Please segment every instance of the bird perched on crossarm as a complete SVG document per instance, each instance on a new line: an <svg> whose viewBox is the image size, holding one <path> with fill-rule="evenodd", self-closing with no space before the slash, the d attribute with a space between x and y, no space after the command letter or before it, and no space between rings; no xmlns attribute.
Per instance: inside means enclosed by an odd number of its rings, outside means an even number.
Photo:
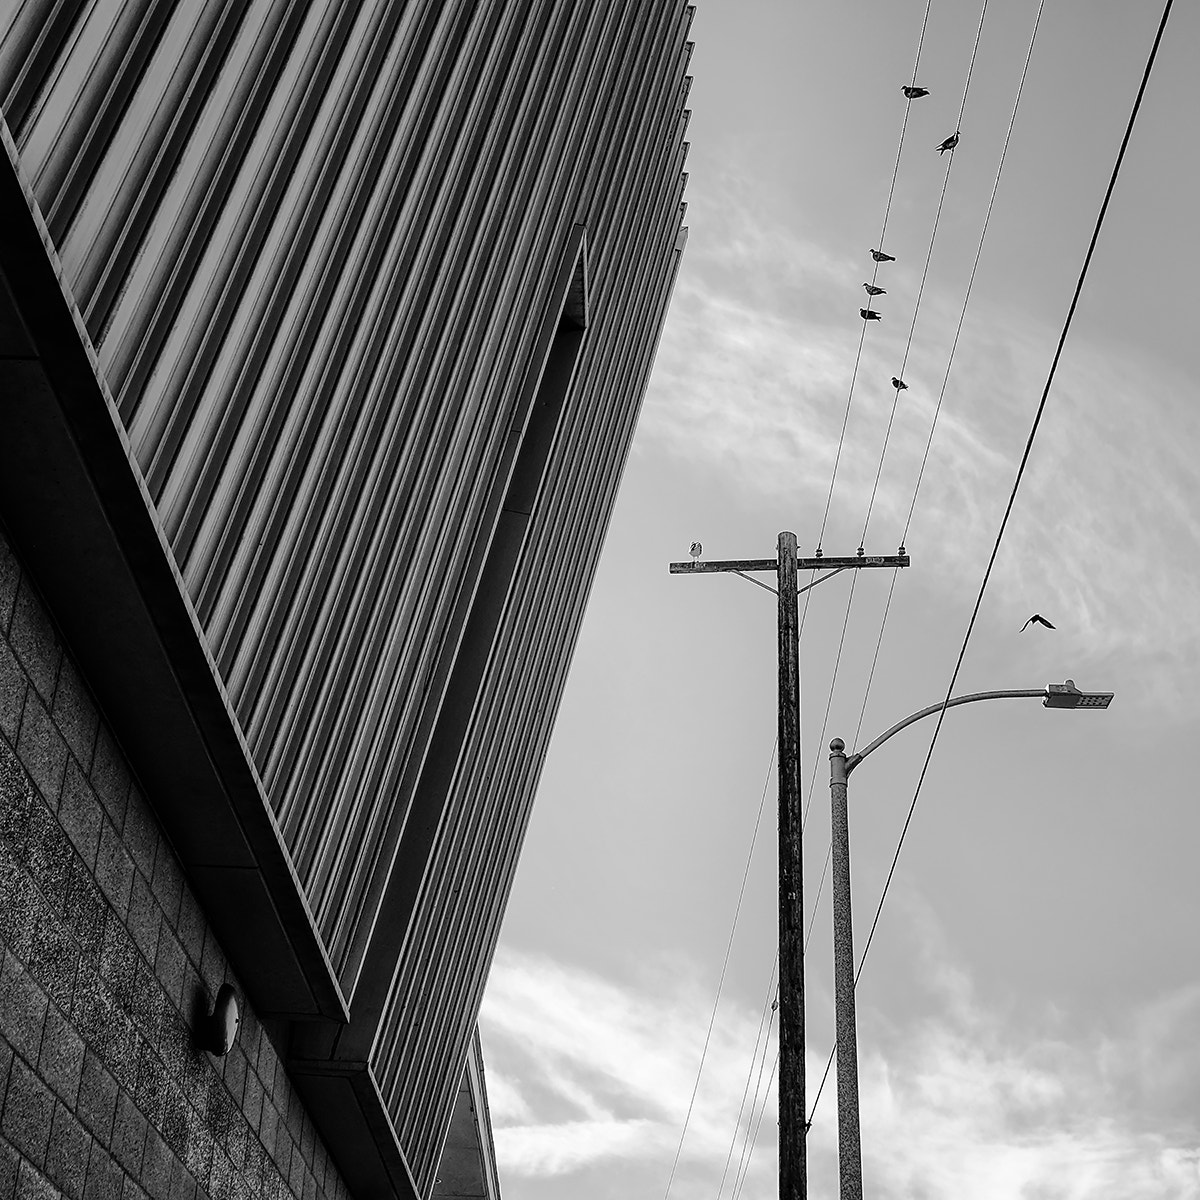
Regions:
<svg viewBox="0 0 1200 1200"><path fill-rule="evenodd" d="M694 560L698 560L702 553L702 544L698 541L692 541L689 553Z"/></svg>
<svg viewBox="0 0 1200 1200"><path fill-rule="evenodd" d="M879 263L896 261L895 257L881 251L875 249L871 249L870 253L875 262Z"/></svg>
<svg viewBox="0 0 1200 1200"><path fill-rule="evenodd" d="M949 151L953 151L959 142L960 132L956 131L954 134L947 138L936 148L939 154Z"/></svg>
<svg viewBox="0 0 1200 1200"><path fill-rule="evenodd" d="M863 286L867 294L872 297L880 295L886 294L886 289L864 282L862 286Z"/></svg>
<svg viewBox="0 0 1200 1200"><path fill-rule="evenodd" d="M930 94L928 89L917 86L910 86L906 85L901 89L908 100L924 97Z"/></svg>
<svg viewBox="0 0 1200 1200"><path fill-rule="evenodd" d="M867 308L860 308L860 314L863 319L867 321L878 321L882 319L880 314L875 310Z"/></svg>
<svg viewBox="0 0 1200 1200"><path fill-rule="evenodd" d="M897 391L902 390L907 390L908 386L904 381L897 377L892 377L891 381L893 386Z"/></svg>
<svg viewBox="0 0 1200 1200"><path fill-rule="evenodd" d="M1021 632L1028 628L1030 624L1039 624L1049 629L1055 629L1057 627L1036 612L1030 617L1022 627Z"/></svg>

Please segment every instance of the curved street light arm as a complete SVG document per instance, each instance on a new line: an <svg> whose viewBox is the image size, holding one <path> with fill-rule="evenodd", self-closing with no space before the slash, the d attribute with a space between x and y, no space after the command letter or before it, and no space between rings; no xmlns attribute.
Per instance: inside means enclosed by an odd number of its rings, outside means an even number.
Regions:
<svg viewBox="0 0 1200 1200"><path fill-rule="evenodd" d="M996 699L1017 698L1048 698L1049 689L1045 687L1038 689L1007 690L980 692L954 698L930 706L912 714L890 728L861 751L846 758L846 769L847 775L868 755L901 730L921 719L952 707L973 702Z"/></svg>

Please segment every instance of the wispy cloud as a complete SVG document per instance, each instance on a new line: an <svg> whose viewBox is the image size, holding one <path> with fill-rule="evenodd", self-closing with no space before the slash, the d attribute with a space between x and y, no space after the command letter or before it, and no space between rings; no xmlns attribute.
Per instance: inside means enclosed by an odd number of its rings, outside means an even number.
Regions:
<svg viewBox="0 0 1200 1200"><path fill-rule="evenodd" d="M1012 1014L987 1005L964 973L945 961L931 914L916 910L908 897L908 928L918 931L919 957L942 1006L913 1027L900 1029L879 1020L880 1040L864 1058L862 1092L865 1168L874 1194L887 1197L1060 1200L1137 1196L1189 1200L1200 1196L1200 1084L1194 1071L1196 1023L1200 1020L1200 988L1193 986L1174 992L1137 1011L1120 1032L1081 1025L1078 1016L1028 1003ZM1168 1063L1171 1052L1184 1056L1184 1072L1172 1071Z"/></svg>
<svg viewBox="0 0 1200 1200"><path fill-rule="evenodd" d="M502 949L493 966L482 1012L497 1149L506 1172L521 1176L562 1175L604 1162L640 1162L662 1187L676 1151L710 1013L712 995L691 972L663 969L632 988L550 959ZM691 1121L678 1187L671 1192L682 1200L690 1194L688 1178L701 1163L707 1186L720 1176L730 1145L762 1014L734 1004L722 1005L723 1016L708 1049L703 1083ZM763 1132L774 1130L774 1103L768 1103ZM761 1159L751 1170L770 1172L770 1159Z"/></svg>
<svg viewBox="0 0 1200 1200"><path fill-rule="evenodd" d="M1195 1069L1200 1019L1200 986L1181 990L1131 1015L1121 1031L1081 1028L1067 1013L992 1010L964 974L941 957L934 937L926 937L922 964L935 1004L920 1021L897 1023L867 1011L863 1020L874 1029L861 1061L865 1169L869 1193L885 1200L1087 1200L1153 1195L1157 1200L1196 1200L1200 1195L1200 1087ZM576 1195L615 1196L635 1177L651 1192L666 1186L712 1000L687 971L625 985L543 957L504 951L495 962L482 1016L497 1147L509 1195L519 1198L521 1179L562 1178ZM714 1197L726 1160L755 1040L758 1013L732 1002L717 1024L672 1197ZM831 1091L809 1138L813 1184L835 1178L836 1129ZM773 1188L775 1112L772 1100L763 1120L744 1195L764 1194ZM810 1079L816 1080L824 1064L810 1057ZM620 1167L621 1188L603 1183Z"/></svg>
<svg viewBox="0 0 1200 1200"><path fill-rule="evenodd" d="M1115 347L1087 344L1085 323L1068 344L992 586L1015 603L1035 594L1097 658L1127 648L1152 657L1169 643L1178 685L1186 691L1200 661L1200 628L1180 628L1179 614L1200 609L1200 462L1193 452L1200 439L1195 384ZM730 183L695 218L707 231L689 245L640 428L641 438L706 468L748 497L786 497L804 517L801 530L815 537L833 473L861 329L856 312L869 259L842 261L773 222ZM984 285L973 303L957 350L906 545L928 575L959 594L981 576L1051 359L1057 330L1039 328L1023 314L989 305ZM904 376L911 387L901 395L873 505L871 501L893 397L889 382L903 360L916 275L898 263L886 279L895 305L867 332L834 491L826 544L856 545L871 506L868 549L891 552L904 530L957 322L961 292L935 278L926 291Z"/></svg>

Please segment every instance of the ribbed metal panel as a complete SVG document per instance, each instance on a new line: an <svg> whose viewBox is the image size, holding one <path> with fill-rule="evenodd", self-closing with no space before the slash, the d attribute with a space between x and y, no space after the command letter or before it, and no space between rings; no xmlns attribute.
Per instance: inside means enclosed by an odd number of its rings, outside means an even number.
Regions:
<svg viewBox="0 0 1200 1200"><path fill-rule="evenodd" d="M429 852L421 851L419 898L392 954L403 951L380 1026L372 1065L422 1193L428 1190L559 696L679 256L689 10L682 2L493 0L0 0L0 101L184 582L332 961L349 993L368 963L378 986L376 912L406 845L406 817L475 589L500 586L503 609ZM590 320L520 554L502 582L480 578L495 507L522 432L521 400L537 383L553 292L576 227L586 228Z"/></svg>
<svg viewBox="0 0 1200 1200"><path fill-rule="evenodd" d="M382 1029L375 1069L415 1179L423 1190L437 1161L438 1138L453 1103L456 1074L446 1065L460 1061L477 1007L564 678L566 661L561 648L573 646L595 560L627 448L669 286L679 224L683 115L683 12L658 13L675 26L672 36L646 28L624 44L662 46L657 62L635 52L631 58L642 73L627 98L637 109L658 113L658 122L622 146L618 139L598 168L595 208L610 215L605 241L593 243L593 320L567 418L538 503L539 516L519 566L501 634L476 714Z"/></svg>

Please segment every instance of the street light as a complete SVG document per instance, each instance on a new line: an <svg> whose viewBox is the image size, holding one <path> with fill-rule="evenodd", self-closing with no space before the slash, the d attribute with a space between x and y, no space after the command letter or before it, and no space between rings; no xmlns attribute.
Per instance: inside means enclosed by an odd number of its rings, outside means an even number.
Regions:
<svg viewBox="0 0 1200 1200"><path fill-rule="evenodd" d="M830 744L832 823L831 865L832 869L834 964L838 1113L839 1195L842 1200L862 1200L862 1180L857 1061L854 964L851 909L848 822L848 775L871 753L898 732L925 717L959 705L986 700L1016 698L1041 698L1046 709L1107 709L1114 693L1085 693L1069 679L1061 684L1049 684L1043 689L1008 690L973 693L930 706L908 716L869 744L864 750L847 757L843 740L835 737Z"/></svg>

